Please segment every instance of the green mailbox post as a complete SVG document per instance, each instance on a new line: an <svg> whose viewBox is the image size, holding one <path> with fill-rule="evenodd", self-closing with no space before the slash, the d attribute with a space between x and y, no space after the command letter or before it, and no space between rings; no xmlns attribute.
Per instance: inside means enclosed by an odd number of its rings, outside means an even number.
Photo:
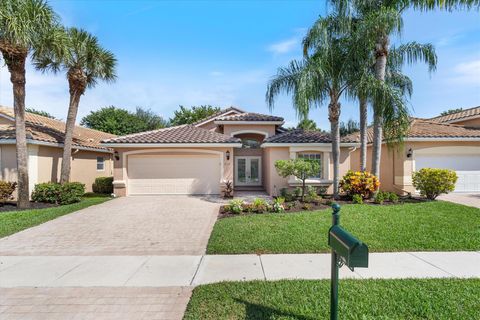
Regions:
<svg viewBox="0 0 480 320"><path fill-rule="evenodd" d="M332 207L333 211L332 216L332 226L329 230L328 239L328 243L331 248L332 257L331 260L331 294L330 317L331 320L338 320L338 288L339 268L344 265L348 267L353 271L355 267L359 267L368 268L368 246L360 241L347 231L342 228L339 224L340 220L339 212L341 207L337 204L333 204Z"/></svg>

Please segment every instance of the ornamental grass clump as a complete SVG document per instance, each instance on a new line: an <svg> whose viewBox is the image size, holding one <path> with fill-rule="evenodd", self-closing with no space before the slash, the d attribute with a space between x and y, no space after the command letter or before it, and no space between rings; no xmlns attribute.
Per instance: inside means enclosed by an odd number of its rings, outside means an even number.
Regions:
<svg viewBox="0 0 480 320"><path fill-rule="evenodd" d="M413 173L412 179L413 185L415 189L420 191L420 195L425 197L428 199L433 200L441 194L445 194L454 191L456 182L458 178L455 171L450 170L446 169L430 168L425 168Z"/></svg>
<svg viewBox="0 0 480 320"><path fill-rule="evenodd" d="M363 171L355 171L349 170L344 176L340 182L340 187L348 196L352 197L355 195L360 195L364 199L370 198L378 189L380 185L378 178L369 172Z"/></svg>

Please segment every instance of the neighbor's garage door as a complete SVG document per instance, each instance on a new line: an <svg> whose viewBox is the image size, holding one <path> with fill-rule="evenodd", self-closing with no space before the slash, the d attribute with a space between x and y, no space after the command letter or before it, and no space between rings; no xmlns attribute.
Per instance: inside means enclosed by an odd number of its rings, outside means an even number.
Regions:
<svg viewBox="0 0 480 320"><path fill-rule="evenodd" d="M128 156L128 195L165 194L220 194L220 161L219 156L213 155L132 155Z"/></svg>
<svg viewBox="0 0 480 320"><path fill-rule="evenodd" d="M415 156L415 170L417 171L423 168L441 168L455 170L457 174L458 178L455 189L455 192L480 192L480 154L457 155L421 154Z"/></svg>

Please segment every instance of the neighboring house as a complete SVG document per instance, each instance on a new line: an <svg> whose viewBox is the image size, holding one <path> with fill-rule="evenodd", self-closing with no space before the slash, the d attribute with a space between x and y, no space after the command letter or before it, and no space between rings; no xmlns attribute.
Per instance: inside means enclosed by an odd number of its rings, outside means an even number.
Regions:
<svg viewBox="0 0 480 320"><path fill-rule="evenodd" d="M294 130L288 131L283 128L283 117L247 112L232 106L192 125L177 126L104 140L103 146L115 149L114 178L115 193L120 196L154 194L219 194L226 181L232 181L236 190L265 190L271 195L277 195L281 188L301 185L295 177L283 178L278 175L274 165L277 160L301 157L319 161L321 170L307 181L308 185L332 187L333 171L330 135L315 131ZM423 167L441 167L456 170L459 176L456 191L480 192L480 129L442 122L436 118L428 120L414 118L403 149L395 148L389 150L385 144L382 156L381 189L400 193L413 192L411 181L412 172ZM358 170L360 157L358 133L341 138L340 175L350 169ZM480 113L477 107L474 111L462 111L465 115L457 118L465 124L474 124ZM451 121L455 116L450 114L447 121ZM369 132L369 143L373 136Z"/></svg>
<svg viewBox="0 0 480 320"><path fill-rule="evenodd" d="M26 112L26 123L28 154L29 188L31 192L35 184L45 182L58 181L60 177L61 165L63 150L63 139L65 127L64 122L35 114ZM82 127L77 125L74 131L71 170L71 181L76 181L84 183L87 191L92 191L92 185L96 177L107 176L113 176L113 150L101 145L100 140L116 137L114 135ZM0 107L0 179L7 181L16 181L17 177L16 163L15 132L14 113L12 108Z"/></svg>

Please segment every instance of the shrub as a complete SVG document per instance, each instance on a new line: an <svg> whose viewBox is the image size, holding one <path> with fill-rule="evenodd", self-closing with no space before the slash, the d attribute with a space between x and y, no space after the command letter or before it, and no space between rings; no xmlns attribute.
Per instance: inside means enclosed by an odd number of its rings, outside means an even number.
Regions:
<svg viewBox="0 0 480 320"><path fill-rule="evenodd" d="M378 204L383 204L385 200L385 193L381 191L380 191L375 195L374 200L374 202Z"/></svg>
<svg viewBox="0 0 480 320"><path fill-rule="evenodd" d="M295 196L290 192L288 188L282 188L281 190L280 188L280 193L281 197L285 199L286 202L291 202L295 200Z"/></svg>
<svg viewBox="0 0 480 320"><path fill-rule="evenodd" d="M293 193L296 198L300 198L302 194L302 188L300 187L296 187L293 191Z"/></svg>
<svg viewBox="0 0 480 320"><path fill-rule="evenodd" d="M313 186L307 186L307 196L314 198L317 197L318 193L317 195L317 188Z"/></svg>
<svg viewBox="0 0 480 320"><path fill-rule="evenodd" d="M62 205L80 202L85 192L85 186L83 183L77 182L69 182L69 183L62 184L60 188L60 192L59 196L58 203Z"/></svg>
<svg viewBox="0 0 480 320"><path fill-rule="evenodd" d="M253 208L254 212L261 213L268 211L268 203L265 199L261 198L255 198L252 203Z"/></svg>
<svg viewBox="0 0 480 320"><path fill-rule="evenodd" d="M272 211L276 213L279 213L285 211L284 202L285 204L285 199L281 197L277 197L279 198L274 199L272 205Z"/></svg>
<svg viewBox="0 0 480 320"><path fill-rule="evenodd" d="M312 205L308 203L303 203L302 205L302 209L308 211L312 209Z"/></svg>
<svg viewBox="0 0 480 320"><path fill-rule="evenodd" d="M285 178L293 175L294 176L302 181L302 185L301 192L302 201L304 201L305 192L306 186L306 181L309 177L314 175L318 173L320 169L320 166L318 162L305 159L298 158L294 159L284 160L279 160L275 161L275 167L279 175Z"/></svg>
<svg viewBox="0 0 480 320"><path fill-rule="evenodd" d="M352 202L355 204L363 204L363 199L361 195L357 194L356 194L352 196Z"/></svg>
<svg viewBox="0 0 480 320"><path fill-rule="evenodd" d="M388 200L392 202L393 203L398 203L399 199L399 197L396 193L392 192L391 191L388 195Z"/></svg>
<svg viewBox="0 0 480 320"><path fill-rule="evenodd" d="M31 197L33 201L38 202L50 203L57 204L59 199L60 189L61 184L57 183L50 182L48 183L42 183L36 184L32 193Z"/></svg>
<svg viewBox="0 0 480 320"><path fill-rule="evenodd" d="M246 212L251 213L255 211L255 209L253 205L249 203L244 202L242 205L243 212Z"/></svg>
<svg viewBox="0 0 480 320"><path fill-rule="evenodd" d="M347 195L352 196L356 194L362 196L362 198L370 198L372 194L378 190L380 183L377 177L368 172L364 171L356 171L356 172L349 170L345 175L340 182L340 187Z"/></svg>
<svg viewBox="0 0 480 320"><path fill-rule="evenodd" d="M238 199L233 199L235 200L231 200L226 208L225 208L227 212L229 212L233 214L241 214L243 210L243 207L244 203L242 200Z"/></svg>
<svg viewBox="0 0 480 320"><path fill-rule="evenodd" d="M85 192L85 185L78 182L74 182L66 183L62 185L58 183L49 182L51 183L44 183L36 184L33 191L32 196L32 200L37 202L41 202L59 204L63 205L65 204L69 204L81 201L82 197Z"/></svg>
<svg viewBox="0 0 480 320"><path fill-rule="evenodd" d="M446 169L428 168L425 168L413 173L412 181L415 188L420 191L421 196L424 196L433 201L438 195L451 192L455 189L455 184L458 178L455 172L451 170Z"/></svg>
<svg viewBox="0 0 480 320"><path fill-rule="evenodd" d="M95 183L92 185L92 189L94 193L105 194L109 194L113 193L113 177L99 177L95 179Z"/></svg>
<svg viewBox="0 0 480 320"><path fill-rule="evenodd" d="M16 182L0 181L0 201L1 205L3 205L5 201L13 199L13 192L15 191L17 184Z"/></svg>
<svg viewBox="0 0 480 320"><path fill-rule="evenodd" d="M317 191L319 195L323 195L326 194L327 190L327 187L323 186L319 186L321 187L317 187Z"/></svg>

